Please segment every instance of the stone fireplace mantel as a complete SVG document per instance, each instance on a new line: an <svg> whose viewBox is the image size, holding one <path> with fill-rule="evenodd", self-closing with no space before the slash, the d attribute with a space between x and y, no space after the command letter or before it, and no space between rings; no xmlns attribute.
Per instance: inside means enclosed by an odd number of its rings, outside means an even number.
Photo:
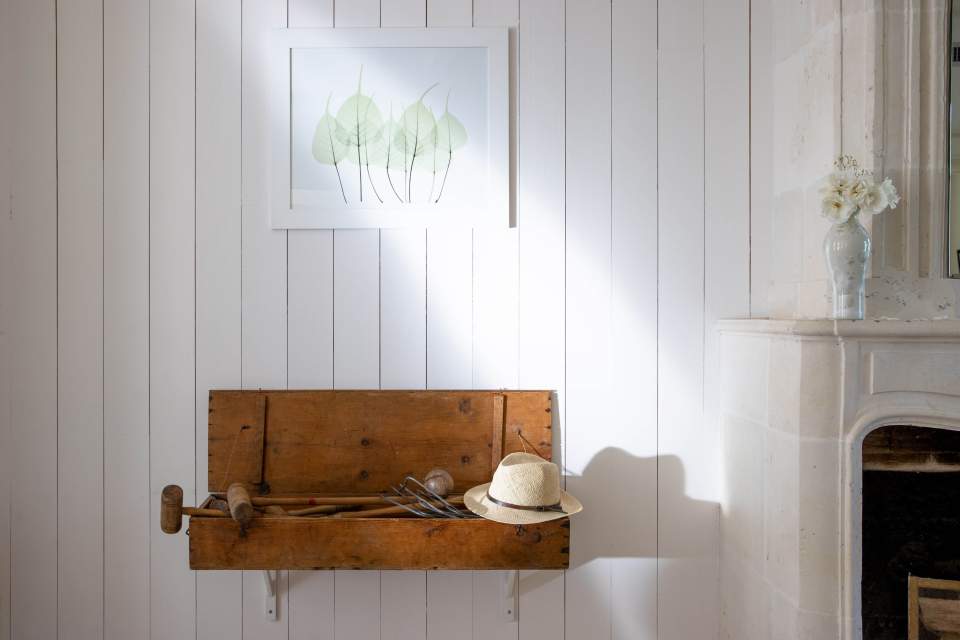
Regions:
<svg viewBox="0 0 960 640"><path fill-rule="evenodd" d="M742 640L775 639L860 640L860 546L861 444L867 433L883 425L907 424L960 430L960 320L912 321L886 320L847 321L750 319L720 321L721 422L725 481L721 526L721 637Z"/></svg>

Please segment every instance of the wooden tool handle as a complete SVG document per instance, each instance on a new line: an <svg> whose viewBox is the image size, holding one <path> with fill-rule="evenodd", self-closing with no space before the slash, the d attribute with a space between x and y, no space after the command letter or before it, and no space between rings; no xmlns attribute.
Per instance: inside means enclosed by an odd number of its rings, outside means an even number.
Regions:
<svg viewBox="0 0 960 640"><path fill-rule="evenodd" d="M386 516L399 515L408 515L411 513L402 506L392 506L382 508L357 511L346 511L336 513L329 517L338 518L365 518ZM459 505L463 504L462 496L448 498L448 502L455 505ZM422 510L422 507L417 507ZM434 504L440 505L435 502Z"/></svg>
<svg viewBox="0 0 960 640"><path fill-rule="evenodd" d="M176 485L168 485L163 488L161 495L160 516L161 531L170 534L178 533L181 527L182 517L183 489Z"/></svg>
<svg viewBox="0 0 960 640"><path fill-rule="evenodd" d="M182 510L183 515L195 517L229 517L229 514L219 509L203 508L185 507Z"/></svg>
<svg viewBox="0 0 960 640"><path fill-rule="evenodd" d="M252 497L252 503L256 506L272 506L276 505L293 506L301 506L345 505L349 506L387 504L386 500L379 496L304 496L282 497L258 497ZM395 498L401 501L411 501L407 498Z"/></svg>
<svg viewBox="0 0 960 640"><path fill-rule="evenodd" d="M388 507L358 511L347 511L335 513L330 517L337 518L364 518L405 514L410 513L401 506L391 506Z"/></svg>
<svg viewBox="0 0 960 640"><path fill-rule="evenodd" d="M309 507L301 509L287 511L287 515L294 516L301 516L321 514L327 514L335 512L342 507L336 505L322 505Z"/></svg>
<svg viewBox="0 0 960 640"><path fill-rule="evenodd" d="M234 520L239 523L244 529L253 517L254 511L252 502L248 492L242 484L234 483L228 487L227 498L230 513Z"/></svg>

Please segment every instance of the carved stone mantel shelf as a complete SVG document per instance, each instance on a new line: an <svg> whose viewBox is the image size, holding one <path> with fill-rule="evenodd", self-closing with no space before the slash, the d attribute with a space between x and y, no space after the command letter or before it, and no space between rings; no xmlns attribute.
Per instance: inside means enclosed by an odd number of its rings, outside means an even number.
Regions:
<svg viewBox="0 0 960 640"><path fill-rule="evenodd" d="M960 320L886 320L838 321L823 319L736 319L719 321L720 342L721 416L725 486L722 508L721 595L723 637L751 640L816 638L820 640L861 640L860 591L862 441L872 429L891 424L908 424L960 430Z"/></svg>
<svg viewBox="0 0 960 640"><path fill-rule="evenodd" d="M911 338L955 339L960 341L960 319L922 320L871 319L859 320L805 319L782 319L750 318L748 319L724 319L719 321L717 326L720 332L746 334L776 334L817 337L892 338L900 339Z"/></svg>

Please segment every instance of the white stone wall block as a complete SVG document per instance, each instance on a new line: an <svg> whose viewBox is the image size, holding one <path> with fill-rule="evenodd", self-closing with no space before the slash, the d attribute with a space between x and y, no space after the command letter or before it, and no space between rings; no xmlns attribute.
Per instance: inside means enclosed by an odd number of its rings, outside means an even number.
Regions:
<svg viewBox="0 0 960 640"><path fill-rule="evenodd" d="M724 413L743 418L759 424L764 424L767 417L767 391L768 387L767 366L769 355L769 340L763 337L723 334L721 341L721 393Z"/></svg>
<svg viewBox="0 0 960 640"><path fill-rule="evenodd" d="M752 567L757 572L762 572L763 546L763 496L764 478L763 459L756 453L762 450L764 426L724 414L721 419L723 455L727 462L724 466L724 488L721 509L721 535L729 544L730 552L736 554L736 560Z"/></svg>
<svg viewBox="0 0 960 640"><path fill-rule="evenodd" d="M800 437L827 438L839 438L842 431L842 387L839 379L842 374L842 351L838 340L818 340L811 339L801 341L800 358L800 382L798 398L800 409L800 420L799 433Z"/></svg>
<svg viewBox="0 0 960 640"><path fill-rule="evenodd" d="M789 336L772 338L770 345L769 372L768 416L767 424L771 429L796 436L799 432L800 416L802 410L801 397L797 392L801 385L801 354L802 344L800 340Z"/></svg>
<svg viewBox="0 0 960 640"><path fill-rule="evenodd" d="M774 587L796 602L799 597L800 532L803 525L797 506L797 500L801 490L800 482L799 455L800 442L797 437L767 429L764 440L764 502L763 506L764 526L764 577Z"/></svg>
<svg viewBox="0 0 960 640"><path fill-rule="evenodd" d="M801 489L799 495L798 514L800 525L799 586L799 605L801 609L835 616L839 613L840 595L841 537L840 522L841 507L840 474L842 443L837 440L809 440L801 440L799 451L799 481Z"/></svg>

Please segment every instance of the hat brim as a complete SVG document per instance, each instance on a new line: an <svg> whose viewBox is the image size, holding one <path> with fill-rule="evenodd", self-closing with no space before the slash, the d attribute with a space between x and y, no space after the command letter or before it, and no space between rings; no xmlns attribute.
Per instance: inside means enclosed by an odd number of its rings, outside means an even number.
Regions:
<svg viewBox="0 0 960 640"><path fill-rule="evenodd" d="M518 509L507 507L493 503L487 496L487 490L491 483L486 483L468 490L464 495L464 504L473 513L483 518L501 523L519 525L545 522L566 517L582 511L582 504L573 496L561 490L561 497L560 504L563 511L537 511Z"/></svg>

